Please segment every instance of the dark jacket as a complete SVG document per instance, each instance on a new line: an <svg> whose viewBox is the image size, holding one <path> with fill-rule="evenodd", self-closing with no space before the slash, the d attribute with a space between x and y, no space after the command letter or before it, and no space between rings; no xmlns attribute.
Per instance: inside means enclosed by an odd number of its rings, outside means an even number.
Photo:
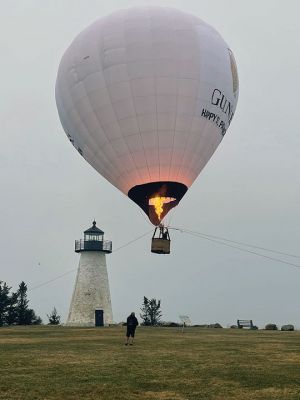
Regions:
<svg viewBox="0 0 300 400"><path fill-rule="evenodd" d="M136 328L137 325L138 327L138 321L136 317L131 315L127 318L127 326L129 327Z"/></svg>

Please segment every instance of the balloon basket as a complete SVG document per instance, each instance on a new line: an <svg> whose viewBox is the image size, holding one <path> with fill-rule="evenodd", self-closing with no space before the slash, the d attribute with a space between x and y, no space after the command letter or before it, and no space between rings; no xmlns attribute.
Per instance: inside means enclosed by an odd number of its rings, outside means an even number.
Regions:
<svg viewBox="0 0 300 400"><path fill-rule="evenodd" d="M166 229L163 225L159 225L161 226L156 227L153 234L151 244L151 251L152 253L161 254L170 254L170 238L169 233L167 227Z"/></svg>

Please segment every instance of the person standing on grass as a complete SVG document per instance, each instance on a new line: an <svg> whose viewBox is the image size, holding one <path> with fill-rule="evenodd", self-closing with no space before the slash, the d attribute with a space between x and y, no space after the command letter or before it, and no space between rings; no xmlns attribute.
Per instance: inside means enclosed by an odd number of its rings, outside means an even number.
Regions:
<svg viewBox="0 0 300 400"><path fill-rule="evenodd" d="M135 334L136 327L138 326L138 321L136 317L134 312L133 312L128 316L127 321L127 326L126 339L126 344L125 342L126 347L129 343L129 345L133 345L134 338ZM130 339L131 337L131 341Z"/></svg>

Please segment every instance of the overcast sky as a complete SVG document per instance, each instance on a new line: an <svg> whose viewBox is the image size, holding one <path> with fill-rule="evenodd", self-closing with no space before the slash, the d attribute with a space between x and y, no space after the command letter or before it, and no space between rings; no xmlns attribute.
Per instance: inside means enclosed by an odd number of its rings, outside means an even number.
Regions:
<svg viewBox="0 0 300 400"><path fill-rule="evenodd" d="M108 2L97 0L5 1L1 2L0 29L1 71L0 124L1 131L0 164L1 198L0 231L1 254L0 279L15 288L22 279L32 288L70 271L74 271L57 280L29 292L30 305L47 322L47 316L55 305L64 322L67 316L79 258L74 251L74 240L83 237L83 231L90 227L94 217L115 249L149 231L147 236L107 257L114 321L123 321L130 311L139 312L143 296L161 298L164 321L177 321L180 314L189 315L193 323L208 323L219 322L225 326L235 323L237 318L253 319L257 325L291 323L300 328L300 259L268 253L263 254L298 264L299 268L287 265L183 233L171 231L171 256L161 256L150 253L151 226L136 205L98 174L78 153L68 141L59 121L54 96L56 74L62 54L76 35L93 21L118 9L140 4L155 4L172 6L197 15L218 30L234 52L239 71L240 93L236 114L228 132L212 158L172 215L170 225L299 255L300 223L299 205L300 201L300 134L299 123L300 63L299 46L300 42L299 5L298 0L253 0L248 2L237 0L132 1L112 0Z"/></svg>

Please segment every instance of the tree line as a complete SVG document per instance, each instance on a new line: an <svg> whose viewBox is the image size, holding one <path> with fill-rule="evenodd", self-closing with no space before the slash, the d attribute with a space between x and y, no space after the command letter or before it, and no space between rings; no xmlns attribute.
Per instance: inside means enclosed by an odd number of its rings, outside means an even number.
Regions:
<svg viewBox="0 0 300 400"><path fill-rule="evenodd" d="M42 323L41 317L37 316L34 310L28 307L29 301L27 298L27 286L23 280L19 285L17 291L13 292L6 282L0 281L0 326L13 325L36 325Z"/></svg>

